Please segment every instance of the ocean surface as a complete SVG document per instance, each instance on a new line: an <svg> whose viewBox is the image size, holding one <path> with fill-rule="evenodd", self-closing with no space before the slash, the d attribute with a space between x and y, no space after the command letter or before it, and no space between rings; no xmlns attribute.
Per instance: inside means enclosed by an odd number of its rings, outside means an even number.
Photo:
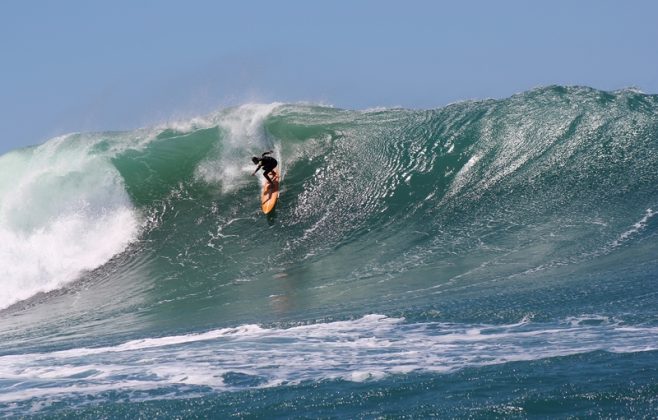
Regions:
<svg viewBox="0 0 658 420"><path fill-rule="evenodd" d="M631 90L605 92L583 87L550 86L499 100L466 101L431 110L385 109L347 110L303 104L247 104L193 119L125 132L75 133L0 155L0 415L64 418L249 417L279 418L576 417L654 417L658 411L658 97ZM260 175L251 178L251 157L272 149L282 168L281 197L273 215L262 215L259 206Z"/></svg>

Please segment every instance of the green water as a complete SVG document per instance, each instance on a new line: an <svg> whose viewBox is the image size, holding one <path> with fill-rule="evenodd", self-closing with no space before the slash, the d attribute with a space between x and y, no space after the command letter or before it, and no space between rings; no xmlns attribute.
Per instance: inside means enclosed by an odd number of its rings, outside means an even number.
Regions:
<svg viewBox="0 0 658 420"><path fill-rule="evenodd" d="M464 102L433 110L397 109L358 111L292 104L250 105L222 110L204 118L129 132L74 134L0 156L0 240L0 265L7 280L0 321L0 410L3 414L90 417L207 417L217 415L244 417L606 417L643 417L655 411L657 330L658 97L631 91L603 92L587 88L557 86L533 90L502 100ZM282 167L281 196L274 215L261 215L257 200L262 179L252 178L250 157L272 148Z"/></svg>

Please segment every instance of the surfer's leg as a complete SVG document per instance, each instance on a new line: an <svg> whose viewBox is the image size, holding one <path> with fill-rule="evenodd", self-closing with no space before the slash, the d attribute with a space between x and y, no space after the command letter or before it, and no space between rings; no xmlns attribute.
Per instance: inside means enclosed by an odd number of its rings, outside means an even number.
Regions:
<svg viewBox="0 0 658 420"><path fill-rule="evenodd" d="M264 171L263 174L264 176L270 184L270 185L274 185L273 181L272 180L268 175L268 173L271 171Z"/></svg>

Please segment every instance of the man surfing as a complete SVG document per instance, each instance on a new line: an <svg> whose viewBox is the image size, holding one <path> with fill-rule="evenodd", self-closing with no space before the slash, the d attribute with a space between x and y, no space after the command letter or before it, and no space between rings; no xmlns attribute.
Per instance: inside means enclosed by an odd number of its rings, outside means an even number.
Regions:
<svg viewBox="0 0 658 420"><path fill-rule="evenodd" d="M278 164L276 159L268 155L274 153L271 149L270 151L262 153L261 158L256 157L252 157L252 162L258 165L256 169L252 174L253 177L257 173L260 168L263 168L263 176L266 178L270 185L274 186L274 181L267 175L270 174L275 175L273 170Z"/></svg>

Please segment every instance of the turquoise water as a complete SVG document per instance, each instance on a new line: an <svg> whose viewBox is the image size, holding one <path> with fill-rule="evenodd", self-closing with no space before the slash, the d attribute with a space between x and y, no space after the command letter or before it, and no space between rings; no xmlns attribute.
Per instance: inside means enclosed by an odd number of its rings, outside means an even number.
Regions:
<svg viewBox="0 0 658 420"><path fill-rule="evenodd" d="M380 109L355 111L299 104L253 104L221 110L209 116L128 132L71 134L0 156L0 336L0 414L97 417L210 416L312 417L543 416L639 416L655 414L658 358L658 97L633 91L603 92L587 88L552 86L497 100L463 102L433 110ZM272 148L282 167L281 198L273 216L261 214L258 199L262 177L252 178L250 157Z"/></svg>

